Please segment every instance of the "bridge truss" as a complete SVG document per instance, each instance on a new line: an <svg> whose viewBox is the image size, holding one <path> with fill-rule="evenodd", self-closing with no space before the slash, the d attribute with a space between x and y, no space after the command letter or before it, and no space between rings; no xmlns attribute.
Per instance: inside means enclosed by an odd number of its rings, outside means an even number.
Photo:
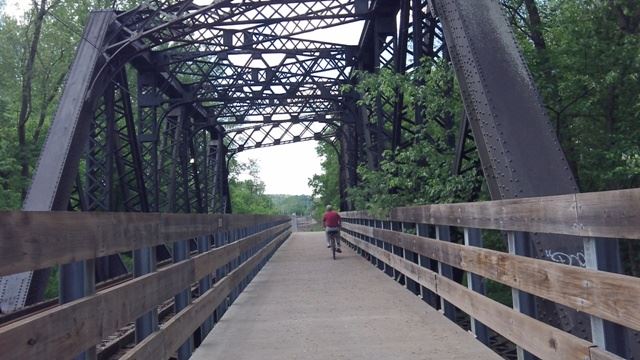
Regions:
<svg viewBox="0 0 640 360"><path fill-rule="evenodd" d="M577 192L576 184L548 120L528 70L497 0L240 0L178 1L150 0L131 10L94 12L88 21L24 206L25 211L57 210L197 213L230 212L227 160L241 151L308 140L332 141L339 148L341 208L352 210L345 191L358 183L356 168L362 163L376 169L385 150L400 147L413 140L407 126L432 121L457 135L453 168L456 173L475 167L482 169L493 199L551 195ZM409 73L429 59L446 59L455 70L465 106L465 114L448 114L438 119L427 119L419 105L409 111L401 93L389 98L379 96L373 109L359 105L357 95L343 91L343 86L355 83L354 70L374 72L386 67L400 73ZM90 284L122 275L126 270L118 256L97 260L95 278L85 261L61 267L61 302L78 298ZM0 278L3 312L42 300L50 269ZM522 310L583 337L589 337L588 319L566 309L523 295ZM543 258L547 249L572 254L583 251L580 241L564 241L561 248L553 237L529 236L519 239L516 253ZM140 273L150 270L155 262L170 257L168 248L162 246L134 254L136 263L147 263ZM600 253L608 261L617 259L615 248L604 248ZM428 134L423 143L430 147Z"/></svg>

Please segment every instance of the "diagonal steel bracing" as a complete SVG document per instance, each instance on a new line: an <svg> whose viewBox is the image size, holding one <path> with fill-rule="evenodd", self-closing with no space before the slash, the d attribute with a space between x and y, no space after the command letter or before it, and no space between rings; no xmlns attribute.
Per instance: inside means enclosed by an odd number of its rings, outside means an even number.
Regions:
<svg viewBox="0 0 640 360"><path fill-rule="evenodd" d="M309 140L329 140L339 151L341 208L351 209L346 190L358 184L357 167L364 164L376 170L384 152L417 143L432 146L435 142L429 133L416 141L415 129L433 124L447 130L447 151L455 155L452 172L456 173L479 167L478 155L493 197L537 195L575 191L574 183L552 133L545 126L546 117L530 80L523 85L515 80L529 79L526 66L518 55L515 41L502 20L497 0L426 0L150 0L130 10L95 12L88 23L23 209L29 210L201 212L231 212L227 167L229 158L240 151ZM374 72L386 69L408 75L419 67L429 72L436 61L456 69L466 113L427 117L424 98L410 108L401 88L390 95L376 97L374 106L363 106L353 92L345 93L343 85L355 83L354 70ZM62 302L92 291L94 269L99 281L123 271L118 257L62 266ZM49 275L48 270L0 278L0 307L4 312L41 300ZM157 261L172 257L166 246L133 252L135 277L153 270ZM147 313L137 321L138 341L154 330L154 313ZM523 106L530 110L526 127L504 120L518 117ZM453 96L453 78L442 89L444 96ZM570 314L557 324L569 328L576 318ZM548 322L554 307L541 307ZM538 247L553 248L553 244L539 240ZM575 332L584 336L585 326L574 326ZM517 72L495 70L496 63ZM486 26L501 29L500 34L491 33ZM507 51L496 50L496 44L505 44Z"/></svg>

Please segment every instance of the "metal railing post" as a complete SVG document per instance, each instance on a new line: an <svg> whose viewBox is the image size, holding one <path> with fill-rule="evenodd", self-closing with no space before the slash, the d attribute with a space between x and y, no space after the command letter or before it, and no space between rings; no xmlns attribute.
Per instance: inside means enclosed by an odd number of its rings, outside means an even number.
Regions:
<svg viewBox="0 0 640 360"><path fill-rule="evenodd" d="M442 297L440 297L440 304L445 316L451 320L455 322L455 307L451 303L447 301ZM438 225L436 228L436 239L447 242L451 241L450 227ZM438 273L443 276L449 279L453 279L453 270L452 266L443 263L438 261Z"/></svg>
<svg viewBox="0 0 640 360"><path fill-rule="evenodd" d="M593 315L590 315L590 319L592 342L603 349L606 348L604 325L603 319ZM596 239L592 238L585 238L583 241L585 260L585 268L598 270L598 264L596 244Z"/></svg>
<svg viewBox="0 0 640 360"><path fill-rule="evenodd" d="M202 254L210 250L211 248L211 236L199 236L198 239L198 252ZM209 274L199 281L199 295L201 296L207 291L211 288L212 276ZM211 330L213 326L213 315L211 315L201 326L202 339L204 339Z"/></svg>
<svg viewBox="0 0 640 360"><path fill-rule="evenodd" d="M517 289L512 288L512 301L513 307L516 311L530 315L533 300L531 295L523 293ZM522 238L516 239L517 237L521 237L522 234L518 234L515 232L509 231L507 234L508 250L509 254L518 255L525 255L526 253L523 243L525 239ZM516 344L517 358L519 360L528 360L533 359L533 356Z"/></svg>
<svg viewBox="0 0 640 360"><path fill-rule="evenodd" d="M473 246L483 248L483 242L481 232L479 229L464 228L464 241L466 246ZM486 326L472 317L470 317L471 321L471 331L479 341L488 346L489 344L488 330ZM467 287L474 291L485 295L485 286L483 278L473 273L467 272Z"/></svg>
<svg viewBox="0 0 640 360"><path fill-rule="evenodd" d="M436 309L440 309L440 305L439 296L430 290L420 285L421 298L431 306ZM426 257L422 255L418 255L418 264L423 267L433 270L438 266L434 266L435 261ZM416 223L416 232L417 236L424 237L429 237L429 225L425 224Z"/></svg>
<svg viewBox="0 0 640 360"><path fill-rule="evenodd" d="M177 263L187 259L189 256L189 244L190 240L181 240L173 243L173 262ZM175 305L174 306L176 314L189 305L191 298L191 286L177 294L174 298ZM178 356L178 360L186 360L191 356L192 350L192 336L185 343L181 345L177 352Z"/></svg>
<svg viewBox="0 0 640 360"><path fill-rule="evenodd" d="M140 277L155 271L156 267L156 262L155 249L152 247L146 247L133 251L134 277ZM140 343L145 338L155 331L158 326L158 321L157 310L153 309L136 319L135 334L136 343Z"/></svg>
<svg viewBox="0 0 640 360"><path fill-rule="evenodd" d="M62 304L68 303L95 293L95 260L87 260L70 263L60 266L59 280L59 303ZM74 360L88 360L96 358L96 350L94 347L78 355Z"/></svg>

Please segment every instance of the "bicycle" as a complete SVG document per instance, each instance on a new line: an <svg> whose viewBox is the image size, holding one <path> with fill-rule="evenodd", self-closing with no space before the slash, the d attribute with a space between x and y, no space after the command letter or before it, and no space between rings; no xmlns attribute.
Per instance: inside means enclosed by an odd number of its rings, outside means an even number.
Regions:
<svg viewBox="0 0 640 360"><path fill-rule="evenodd" d="M333 258L335 261L336 257L336 236L339 236L339 230L330 230L332 231L328 231L328 233L330 240L330 246L332 253Z"/></svg>

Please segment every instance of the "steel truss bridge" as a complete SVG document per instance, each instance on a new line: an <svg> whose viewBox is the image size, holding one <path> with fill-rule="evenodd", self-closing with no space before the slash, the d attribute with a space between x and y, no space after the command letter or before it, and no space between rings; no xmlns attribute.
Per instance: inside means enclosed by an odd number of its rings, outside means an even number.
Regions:
<svg viewBox="0 0 640 360"><path fill-rule="evenodd" d="M469 315L477 338L488 344L486 324L513 343L517 358L566 356L592 359L639 356L637 315L625 310L638 302L638 280L620 275L606 277L602 271L621 272L617 238L638 238L638 207L619 194L595 194L580 203L577 185L547 117L536 87L498 0L193 0L175 1L149 0L132 9L95 11L89 17L21 212L0 214L0 309L7 325L0 325L0 347L21 343L2 358L39 358L55 349L58 358L92 358L101 351L94 346L129 323L136 351L127 358L189 357L193 344L201 341L235 298L290 233L287 218L230 215L228 160L241 151L311 140L330 141L339 152L341 209L354 210L346 191L358 184L357 166L379 167L383 152L416 142L412 126L432 123L455 135L453 173L479 168L495 202L400 209L384 220L359 212L347 212L344 238L352 248L455 321L460 310ZM374 106L364 106L355 92L344 90L357 82L356 72L378 72L385 68L404 75L438 61L454 68L464 105L463 113L428 119L421 101L411 110L401 91L390 97L377 96ZM455 250L435 243L421 247L403 229L440 241L455 241L449 227L461 227L467 246L481 246L479 229L506 231L514 277L502 277L456 260ZM466 278L471 292L483 292L481 276L514 287L510 317L547 342L530 342L510 326L479 315L469 301L483 302L446 281L461 283L465 272L477 274ZM556 277L540 284L529 283L517 257L535 258L555 269L556 262L576 263L575 271L562 264L558 271L575 281L572 294ZM41 304L53 271L60 280L59 303L72 305L47 307ZM158 328L162 306L188 316L184 326ZM589 283L627 290L609 305ZM135 296L142 291L152 300L115 305L107 296ZM112 322L103 313L96 324L86 303L117 314ZM179 330L193 333L197 329L197 337L170 341L167 335ZM425 274L444 280L444 293L424 278ZM86 319L69 318L68 309L86 311ZM611 220L613 213L622 217L610 225L594 220L598 215ZM58 319L48 330L39 328L41 319ZM67 324L70 319L86 321L91 330L84 334L82 324ZM432 136L425 133L419 143L434 147ZM131 272L122 260L129 256L134 260ZM638 192L633 190L624 196L637 200ZM583 206L593 217L580 218ZM176 277L170 286L163 274ZM442 91L450 97L453 83ZM611 198L624 204L620 212ZM580 298L574 302L563 300L563 296ZM588 295L575 296L578 287ZM204 319L192 314L205 310Z"/></svg>

